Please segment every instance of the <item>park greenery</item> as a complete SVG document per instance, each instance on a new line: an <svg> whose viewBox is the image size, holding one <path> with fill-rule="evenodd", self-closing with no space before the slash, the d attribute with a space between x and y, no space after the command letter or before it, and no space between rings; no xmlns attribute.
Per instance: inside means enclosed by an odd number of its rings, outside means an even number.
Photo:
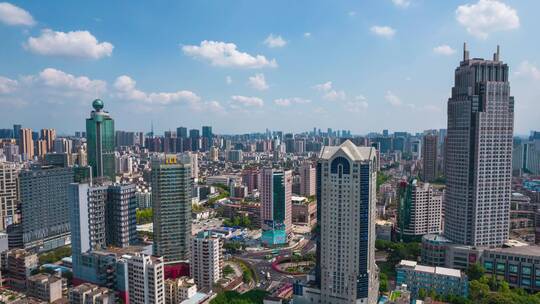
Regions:
<svg viewBox="0 0 540 304"><path fill-rule="evenodd" d="M380 186L388 181L391 177L391 176L381 171L377 173L377 178L376 185L377 191L379 190Z"/></svg>
<svg viewBox="0 0 540 304"><path fill-rule="evenodd" d="M240 217L241 216L237 216L231 219L226 219L223 221L223 225L229 227L242 227L250 229L251 229L255 228L248 216L244 216Z"/></svg>
<svg viewBox="0 0 540 304"><path fill-rule="evenodd" d="M223 247L227 252L232 253L237 253L242 251L245 249L245 245L240 242L236 241L228 241L224 243Z"/></svg>
<svg viewBox="0 0 540 304"><path fill-rule="evenodd" d="M64 246L56 249L55 250L44 253L39 256L39 260L40 264L45 264L54 263L62 259L62 258L71 256L72 251L70 246Z"/></svg>
<svg viewBox="0 0 540 304"><path fill-rule="evenodd" d="M138 209L136 212L136 220L138 225L150 223L153 221L153 213L152 208L148 208L146 209Z"/></svg>
<svg viewBox="0 0 540 304"><path fill-rule="evenodd" d="M223 276L226 277L230 275L235 273L234 269L229 265L225 265L223 269Z"/></svg>
<svg viewBox="0 0 540 304"><path fill-rule="evenodd" d="M263 299L268 293L263 290L255 289L247 292L243 294L241 294L235 291L226 291L218 294L215 298L210 301L210 304L256 304L263 303Z"/></svg>
<svg viewBox="0 0 540 304"><path fill-rule="evenodd" d="M399 242L394 242L382 240L376 240L376 249L380 251L385 251L388 255L386 261L378 263L379 268L381 273L386 275L387 278L395 278L395 266L402 260L411 260L416 261L420 255L421 252L420 243L414 242L407 243Z"/></svg>

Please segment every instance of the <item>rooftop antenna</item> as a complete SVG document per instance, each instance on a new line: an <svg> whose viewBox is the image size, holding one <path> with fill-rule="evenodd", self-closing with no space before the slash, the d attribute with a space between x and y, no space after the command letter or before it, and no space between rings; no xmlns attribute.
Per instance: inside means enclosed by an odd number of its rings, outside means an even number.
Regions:
<svg viewBox="0 0 540 304"><path fill-rule="evenodd" d="M465 61L469 60L469 51L467 49L467 44L468 43L464 42L463 47L463 61Z"/></svg>
<svg viewBox="0 0 540 304"><path fill-rule="evenodd" d="M497 62L500 60L500 47L501 46L497 45L496 53L494 53L493 58L494 61Z"/></svg>
<svg viewBox="0 0 540 304"><path fill-rule="evenodd" d="M151 137L155 136L154 135L154 134L153 119L152 121L151 119Z"/></svg>

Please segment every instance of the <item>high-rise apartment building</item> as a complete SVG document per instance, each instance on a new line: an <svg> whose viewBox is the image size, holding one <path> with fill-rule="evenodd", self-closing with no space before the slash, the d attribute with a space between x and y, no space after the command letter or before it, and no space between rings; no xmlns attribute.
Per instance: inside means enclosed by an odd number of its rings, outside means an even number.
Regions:
<svg viewBox="0 0 540 304"><path fill-rule="evenodd" d="M300 189L299 194L307 197L316 195L316 168L312 166L310 162L304 164L299 168L300 178Z"/></svg>
<svg viewBox="0 0 540 304"><path fill-rule="evenodd" d="M5 230L7 226L18 222L16 210L17 210L18 194L18 176L20 169L18 165L14 163L10 163L0 162L0 229Z"/></svg>
<svg viewBox="0 0 540 304"><path fill-rule="evenodd" d="M92 105L94 109L91 113L90 118L86 118L87 152L88 163L92 168L92 175L95 177L100 177L105 176L114 179L115 175L115 160L114 156L115 148L115 142L114 121L107 111L103 111L104 104L102 100L97 99L93 101Z"/></svg>
<svg viewBox="0 0 540 304"><path fill-rule="evenodd" d="M126 257L127 261L128 275L127 274L128 284L128 288L129 302L132 304L165 304L164 275L164 262L162 257L150 256L142 254L134 254L136 255Z"/></svg>
<svg viewBox="0 0 540 304"><path fill-rule="evenodd" d="M508 65L499 60L499 48L491 60L469 58L469 53L464 46L464 55L459 67L455 71L455 84L448 102L448 129L446 153L447 188L445 196L445 216L444 233L447 238L456 243L474 246L498 246L507 241L509 233L509 217L511 192L512 145L514 114L514 97L510 96L509 71Z"/></svg>
<svg viewBox="0 0 540 304"><path fill-rule="evenodd" d="M51 152L53 149L53 143L56 138L56 130L54 129L41 129L40 134L40 139L45 141L47 146L47 152Z"/></svg>
<svg viewBox="0 0 540 304"><path fill-rule="evenodd" d="M284 171L280 171L270 168L264 168L261 172L259 179L259 187L261 203L261 222L263 231L261 237L263 244L269 246L283 244L287 243L289 234L292 228L292 172L288 170Z"/></svg>
<svg viewBox="0 0 540 304"><path fill-rule="evenodd" d="M47 153L47 142L44 140L40 139L40 140L35 141L35 153L41 160Z"/></svg>
<svg viewBox="0 0 540 304"><path fill-rule="evenodd" d="M428 183L422 183L413 177L409 182L403 181L400 183L399 194L398 219L397 232L400 240L409 242L412 241L420 241L423 235L428 234L439 234L442 230L442 203L443 197L442 192L435 189Z"/></svg>
<svg viewBox="0 0 540 304"><path fill-rule="evenodd" d="M19 178L23 241L25 248L37 248L40 250L49 250L66 245L70 238L70 228L68 206L68 185L74 181L74 174L72 168L64 168L49 166L43 166L41 167L33 167L32 169L20 172Z"/></svg>
<svg viewBox="0 0 540 304"><path fill-rule="evenodd" d="M24 160L29 160L33 159L34 155L34 142L32 138L32 129L27 128L24 128L20 129L19 134L18 143L21 155L23 155Z"/></svg>
<svg viewBox="0 0 540 304"><path fill-rule="evenodd" d="M106 208L106 234L107 244L115 247L124 248L137 243L136 216L137 203L135 195L136 189L135 184L121 184L117 183L109 186L107 190L108 194Z"/></svg>
<svg viewBox="0 0 540 304"><path fill-rule="evenodd" d="M222 278L223 262L223 240L218 237L213 237L209 231L203 231L193 238L191 248L192 248L190 264L190 273L198 287L200 289L212 290L217 281Z"/></svg>
<svg viewBox="0 0 540 304"><path fill-rule="evenodd" d="M155 255L164 257L165 262L186 260L189 259L189 252L191 233L191 193L192 189L191 170L191 164L179 162L176 155L166 155L163 157L159 157L152 160L152 169L151 173L152 189L153 221L153 226L154 242L153 251Z"/></svg>
<svg viewBox="0 0 540 304"><path fill-rule="evenodd" d="M376 150L371 147L358 147L348 140L338 146L325 146L321 151L317 165L317 192L319 236L317 246L317 259L315 285L294 285L295 303L309 303L313 302L326 304L355 303L377 303L378 293L378 271L375 262L375 230L377 161Z"/></svg>
<svg viewBox="0 0 540 304"><path fill-rule="evenodd" d="M422 150L421 154L422 158L422 173L423 181L428 182L432 182L438 177L437 150L438 143L438 139L437 135L430 135L432 134L423 136L422 146Z"/></svg>

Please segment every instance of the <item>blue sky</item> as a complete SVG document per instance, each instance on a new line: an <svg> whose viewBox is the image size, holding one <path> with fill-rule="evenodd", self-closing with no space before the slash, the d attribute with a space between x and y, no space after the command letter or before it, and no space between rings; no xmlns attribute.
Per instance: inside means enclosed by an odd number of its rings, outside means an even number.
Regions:
<svg viewBox="0 0 540 304"><path fill-rule="evenodd" d="M265 130L304 131L314 127L352 130L356 135L383 129L414 131L446 127L446 106L453 80L453 72L462 56L462 43L466 41L473 57L491 58L497 44L501 44L501 57L511 68L512 93L516 98L515 133L526 134L540 125L540 42L538 38L540 1L480 0L456 1L400 0L348 1L312 1L194 0L149 2L145 1L26 1L0 2L0 128L17 122L34 129L53 127L64 133L82 129L93 99L100 96L116 121L116 128L124 130L149 130L151 120L158 131L184 126L195 128L208 124L214 126L215 133L240 133Z"/></svg>

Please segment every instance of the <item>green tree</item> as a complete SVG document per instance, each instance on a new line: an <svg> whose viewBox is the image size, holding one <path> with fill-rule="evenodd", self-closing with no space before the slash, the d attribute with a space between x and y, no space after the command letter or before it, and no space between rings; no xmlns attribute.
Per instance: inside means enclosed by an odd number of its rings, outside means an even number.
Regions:
<svg viewBox="0 0 540 304"><path fill-rule="evenodd" d="M475 263L470 265L466 271L469 281L478 280L484 276L485 271L483 267L482 267L480 263Z"/></svg>
<svg viewBox="0 0 540 304"><path fill-rule="evenodd" d="M381 292L387 292L388 290L388 277L385 273L381 273L380 275L380 279L379 290Z"/></svg>
<svg viewBox="0 0 540 304"><path fill-rule="evenodd" d="M482 282L477 280L474 280L470 282L469 286L470 286L469 290L470 296L473 301L480 301L488 296L490 292L490 288L489 288L488 284Z"/></svg>
<svg viewBox="0 0 540 304"><path fill-rule="evenodd" d="M426 298L427 294L427 293L426 289L422 288L420 288L418 292L418 295L419 299L424 300Z"/></svg>

